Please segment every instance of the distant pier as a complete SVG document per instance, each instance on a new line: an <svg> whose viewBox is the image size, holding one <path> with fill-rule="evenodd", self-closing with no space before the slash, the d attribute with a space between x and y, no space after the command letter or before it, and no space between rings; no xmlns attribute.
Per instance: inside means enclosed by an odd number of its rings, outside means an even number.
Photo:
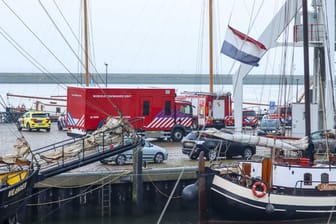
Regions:
<svg viewBox="0 0 336 224"><path fill-rule="evenodd" d="M198 85L203 84L209 84L209 78L208 74L156 74L134 73L111 73L105 74L91 74L91 78L95 83L102 84L128 84L192 84ZM85 83L85 74L79 73L54 73L50 74L34 73L0 73L0 83L7 84L76 84ZM285 82L283 82L281 75L267 74L252 74L246 76L243 82L246 85L279 85L280 83L286 83L289 85L303 85L303 75L294 75L286 78ZM214 74L214 84L226 84L224 85L232 84L232 75L228 74Z"/></svg>

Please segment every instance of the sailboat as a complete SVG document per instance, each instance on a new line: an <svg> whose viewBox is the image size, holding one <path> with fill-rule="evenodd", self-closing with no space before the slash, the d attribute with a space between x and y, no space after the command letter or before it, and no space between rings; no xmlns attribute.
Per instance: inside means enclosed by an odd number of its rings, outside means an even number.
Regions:
<svg viewBox="0 0 336 224"><path fill-rule="evenodd" d="M131 149L140 145L141 141L135 133L133 128L128 121L108 117L102 126L92 133L81 138L64 140L32 151L29 144L21 133L21 137L18 137L14 147L17 153L8 155L0 156L0 224L5 223L20 223L20 211L27 203L30 198L35 184L45 179L53 176L106 158ZM86 65L86 86L89 82L88 69ZM84 1L84 12L86 15L86 1ZM127 136L131 140L126 143L124 140ZM88 64L88 54L86 50L86 64ZM113 144L113 150L106 150L106 147L110 148ZM85 44L87 50L87 39Z"/></svg>
<svg viewBox="0 0 336 224"><path fill-rule="evenodd" d="M200 224L210 220L229 220L233 222L250 221L263 221L268 223L277 220L287 220L307 219L321 217L332 217L336 211L336 166L331 160L319 161L314 160L312 144L308 144L300 150L282 147L276 144L279 140L274 136L274 145L270 144L271 156L267 157L259 156L246 161L238 161L235 165L225 166L212 164L209 168L205 166L203 156L200 156L198 181L194 184L186 187L183 192L184 198L189 199L194 198L195 189L198 189L199 211ZM308 46L307 1L302 1L303 20L304 42L305 86L309 86ZM305 93L306 115L306 136L310 135L309 87ZM213 137L234 139L234 135L226 135L217 130L210 130L206 133ZM249 137L244 139L242 135L236 141L248 141ZM262 141L263 137L258 137L256 144Z"/></svg>
<svg viewBox="0 0 336 224"><path fill-rule="evenodd" d="M9 222L15 223L17 220L17 214L20 208L26 204L27 197L31 192L36 181L39 171L39 167L35 160L28 143L24 137L18 137L16 143L14 146L16 150L16 154L4 156L0 157L0 214L0 223Z"/></svg>

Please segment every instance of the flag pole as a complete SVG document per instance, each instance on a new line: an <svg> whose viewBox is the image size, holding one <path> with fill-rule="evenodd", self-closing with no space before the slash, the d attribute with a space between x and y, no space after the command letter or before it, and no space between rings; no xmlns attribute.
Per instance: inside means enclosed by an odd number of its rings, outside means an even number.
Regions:
<svg viewBox="0 0 336 224"><path fill-rule="evenodd" d="M88 56L88 35L87 18L87 2L88 1L84 0L84 27L85 43L85 66L86 82L86 86L89 86L89 79Z"/></svg>
<svg viewBox="0 0 336 224"><path fill-rule="evenodd" d="M212 15L213 1L211 0L209 0L209 90L212 95L213 93L213 20Z"/></svg>

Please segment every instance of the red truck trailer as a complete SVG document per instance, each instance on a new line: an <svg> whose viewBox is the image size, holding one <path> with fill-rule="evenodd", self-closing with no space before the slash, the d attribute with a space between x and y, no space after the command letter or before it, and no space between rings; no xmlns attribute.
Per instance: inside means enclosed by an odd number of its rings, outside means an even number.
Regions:
<svg viewBox="0 0 336 224"><path fill-rule="evenodd" d="M176 98L180 100L190 101L194 108L193 112L194 124L194 128L213 127L220 129L225 127L224 118L230 115L232 110L232 106L231 93L225 93L221 94L213 93L213 94L206 92L184 92Z"/></svg>
<svg viewBox="0 0 336 224"><path fill-rule="evenodd" d="M175 141L179 141L188 133L192 130L193 123L192 114L192 106L190 102L175 100L176 94L175 89L169 88L116 88L76 87L68 87L67 92L67 132L69 136L80 136L97 129L105 120L109 116L119 117L119 111L125 119L128 119L137 131L147 137L152 137L166 139L172 139Z"/></svg>

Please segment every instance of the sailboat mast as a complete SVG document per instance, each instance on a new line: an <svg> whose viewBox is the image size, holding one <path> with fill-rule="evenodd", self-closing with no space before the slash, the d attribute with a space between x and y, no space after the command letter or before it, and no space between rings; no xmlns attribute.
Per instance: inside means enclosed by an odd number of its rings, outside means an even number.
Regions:
<svg viewBox="0 0 336 224"><path fill-rule="evenodd" d="M304 78L305 106L305 134L306 136L310 136L311 130L310 121L311 123L310 108L310 93L309 86L310 88L309 79L309 59L308 38L308 17L307 0L302 0L303 21L303 50L304 56Z"/></svg>
<svg viewBox="0 0 336 224"><path fill-rule="evenodd" d="M209 90L212 95L213 91L213 20L212 16L213 6L213 1L211 0L209 0Z"/></svg>
<svg viewBox="0 0 336 224"><path fill-rule="evenodd" d="M85 49L85 66L86 82L86 86L89 86L89 75L88 58L88 41L87 18L87 2L88 1L84 0L84 33Z"/></svg>

